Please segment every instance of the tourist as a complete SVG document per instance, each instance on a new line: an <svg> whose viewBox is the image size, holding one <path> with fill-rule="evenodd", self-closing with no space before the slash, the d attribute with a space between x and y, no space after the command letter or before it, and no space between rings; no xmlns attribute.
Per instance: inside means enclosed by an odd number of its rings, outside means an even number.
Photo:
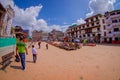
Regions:
<svg viewBox="0 0 120 80"><path fill-rule="evenodd" d="M33 44L32 46L32 50L33 58L33 62L36 63L37 57L37 52Z"/></svg>
<svg viewBox="0 0 120 80"><path fill-rule="evenodd" d="M48 44L46 44L46 49L48 49Z"/></svg>
<svg viewBox="0 0 120 80"><path fill-rule="evenodd" d="M40 40L38 43L39 48L40 50L41 44Z"/></svg>
<svg viewBox="0 0 120 80"><path fill-rule="evenodd" d="M16 55L20 54L19 55L21 60L22 69L25 70L25 52L27 56L28 55L28 51L27 50L26 45L23 41L23 38L19 38L21 39L17 42L16 47Z"/></svg>
<svg viewBox="0 0 120 80"><path fill-rule="evenodd" d="M87 43L87 39L84 39L83 41L83 45L86 45Z"/></svg>

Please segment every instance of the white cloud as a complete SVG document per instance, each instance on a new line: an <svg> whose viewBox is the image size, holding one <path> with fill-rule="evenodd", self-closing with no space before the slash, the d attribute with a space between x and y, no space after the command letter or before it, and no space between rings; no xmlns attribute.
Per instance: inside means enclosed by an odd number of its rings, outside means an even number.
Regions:
<svg viewBox="0 0 120 80"><path fill-rule="evenodd" d="M65 22L62 24L66 25L69 24Z"/></svg>
<svg viewBox="0 0 120 80"><path fill-rule="evenodd" d="M78 19L76 24L79 25L85 23L84 19L80 18L81 19Z"/></svg>
<svg viewBox="0 0 120 80"><path fill-rule="evenodd" d="M61 26L59 25L53 25L49 27L50 31L54 29L57 30L61 30L59 31L65 32L68 27L70 26L68 25Z"/></svg>
<svg viewBox="0 0 120 80"><path fill-rule="evenodd" d="M77 20L76 21L76 22L71 24L71 25L68 26L75 25L79 25L85 23L86 23L84 19L80 18Z"/></svg>
<svg viewBox="0 0 120 80"><path fill-rule="evenodd" d="M117 1L115 0L90 0L89 3L89 7L91 12L86 14L87 17L100 13L102 14L107 11L111 11L114 10L114 6L112 5Z"/></svg>
<svg viewBox="0 0 120 80"><path fill-rule="evenodd" d="M13 24L14 22L14 25L19 25L24 27L25 28L32 27L30 26L35 25L40 21L36 19L39 14L39 13L42 8L42 6L40 5L38 6L32 6L28 8L27 7L24 11L24 9L20 9L19 7L15 6L14 8L15 12L15 16L13 22L14 20Z"/></svg>
<svg viewBox="0 0 120 80"><path fill-rule="evenodd" d="M42 5L27 7L29 8L23 9L19 8L18 6L14 4L13 0L0 0L4 6L5 8L7 5L11 5L15 12L15 17L13 19L13 24L12 25L14 26L19 25L17 26L22 26L23 29L29 29L31 33L33 30L41 30L49 32L50 31L53 29L60 30L61 31L65 31L65 29L69 26L64 26L56 25L48 26L46 21L43 19L37 19L37 17L38 17L41 10L43 6Z"/></svg>
<svg viewBox="0 0 120 80"><path fill-rule="evenodd" d="M70 25L65 25L61 27L61 31L65 32L67 30Z"/></svg>
<svg viewBox="0 0 120 80"><path fill-rule="evenodd" d="M34 25L36 30L40 30L47 31L49 30L49 26L48 28L47 23L44 19L40 19L36 21L38 22Z"/></svg>
<svg viewBox="0 0 120 80"><path fill-rule="evenodd" d="M13 0L0 0L0 1L3 5L5 8L7 5L11 5L12 8L14 8L14 4Z"/></svg>

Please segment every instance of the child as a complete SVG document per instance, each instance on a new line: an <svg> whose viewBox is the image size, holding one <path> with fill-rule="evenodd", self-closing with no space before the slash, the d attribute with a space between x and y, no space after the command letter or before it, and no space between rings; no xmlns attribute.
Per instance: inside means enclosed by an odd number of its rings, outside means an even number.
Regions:
<svg viewBox="0 0 120 80"><path fill-rule="evenodd" d="M46 44L46 49L48 49L48 44Z"/></svg>
<svg viewBox="0 0 120 80"><path fill-rule="evenodd" d="M32 50L33 58L33 62L36 63L37 57L37 52L35 48L34 49L34 45L32 45Z"/></svg>

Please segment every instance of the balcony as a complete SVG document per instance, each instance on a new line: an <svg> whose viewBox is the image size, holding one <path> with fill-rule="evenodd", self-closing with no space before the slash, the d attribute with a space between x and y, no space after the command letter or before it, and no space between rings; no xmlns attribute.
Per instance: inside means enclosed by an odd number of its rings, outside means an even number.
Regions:
<svg viewBox="0 0 120 80"><path fill-rule="evenodd" d="M111 33L112 34L108 33L107 36L109 37L113 37L113 34Z"/></svg>
<svg viewBox="0 0 120 80"><path fill-rule="evenodd" d="M113 32L114 35L120 35L120 31L116 31L118 32Z"/></svg>
<svg viewBox="0 0 120 80"><path fill-rule="evenodd" d="M112 15L106 20L108 21L112 19L113 18L115 18L120 17L120 14L115 14L117 15Z"/></svg>
<svg viewBox="0 0 120 80"><path fill-rule="evenodd" d="M120 27L120 22L116 23L112 23L111 25L106 27L108 29L113 29L111 28L115 27L119 25Z"/></svg>

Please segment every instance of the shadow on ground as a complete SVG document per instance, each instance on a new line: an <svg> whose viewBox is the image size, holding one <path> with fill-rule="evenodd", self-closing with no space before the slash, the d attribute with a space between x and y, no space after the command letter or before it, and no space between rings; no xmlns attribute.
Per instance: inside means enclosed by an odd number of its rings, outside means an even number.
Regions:
<svg viewBox="0 0 120 80"><path fill-rule="evenodd" d="M22 70L22 67L20 66L15 66L11 65L10 67L14 69L18 69Z"/></svg>
<svg viewBox="0 0 120 80"><path fill-rule="evenodd" d="M29 63L35 63L32 61L25 61Z"/></svg>

